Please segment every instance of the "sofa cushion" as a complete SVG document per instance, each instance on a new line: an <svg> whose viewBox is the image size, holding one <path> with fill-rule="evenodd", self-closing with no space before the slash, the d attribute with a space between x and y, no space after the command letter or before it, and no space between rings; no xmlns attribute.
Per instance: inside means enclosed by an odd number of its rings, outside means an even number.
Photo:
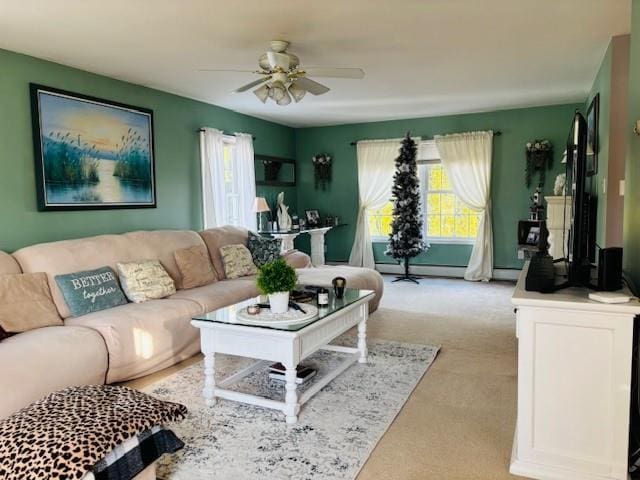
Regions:
<svg viewBox="0 0 640 480"><path fill-rule="evenodd" d="M269 238L261 236L249 231L248 234L248 238L247 247L251 253L254 264L258 267L260 267L267 263L275 260L281 257L281 251L282 239Z"/></svg>
<svg viewBox="0 0 640 480"><path fill-rule="evenodd" d="M369 303L369 309L370 313L376 310L379 304L383 291L383 280L381 275L375 270L364 268L344 266L322 266L318 267L297 269L299 280L299 284L323 286L332 289L332 279L339 276L345 278L347 282L346 287L372 290L376 292L375 296Z"/></svg>
<svg viewBox="0 0 640 480"><path fill-rule="evenodd" d="M199 333L190 323L192 317L203 312L202 308L194 301L179 299L160 299L138 304L130 303L79 317L73 317L65 320L66 325L89 327L99 332L105 340L109 354L109 369L107 377L108 383L133 379L166 368L199 352Z"/></svg>
<svg viewBox="0 0 640 480"><path fill-rule="evenodd" d="M104 341L98 332L90 328L63 326L54 326L33 330L15 335L2 341L0 348L0 392L0 418L4 418L49 393L68 386L96 384L104 383L107 367L107 352Z"/></svg>
<svg viewBox="0 0 640 480"><path fill-rule="evenodd" d="M118 262L125 262L155 259L159 260L173 279L179 279L180 274L173 253L179 249L204 244L203 240L195 231L148 231L132 232L120 235L105 235L33 245L16 251L13 255L24 272L47 272L53 300L63 319L72 315L54 279L56 275L109 266L115 270Z"/></svg>
<svg viewBox="0 0 640 480"><path fill-rule="evenodd" d="M226 245L220 248L220 252L223 260L226 279L233 279L249 275L253 275L257 273L257 268L253 261L251 254L247 247L241 244L237 244L233 245Z"/></svg>
<svg viewBox="0 0 640 480"><path fill-rule="evenodd" d="M32 273L28 274L20 274L0 275L0 327L7 332L17 333L48 326L62 325L62 321L52 300L46 274L42 273Z"/></svg>
<svg viewBox="0 0 640 480"><path fill-rule="evenodd" d="M10 255L5 252L0 251L0 275L7 274L17 274L22 272L21 268L15 259Z"/></svg>
<svg viewBox="0 0 640 480"><path fill-rule="evenodd" d="M218 280L217 274L213 269L206 245L201 245L178 250L174 254L175 259L181 274L181 279L179 284L179 288L184 289L188 289L206 285Z"/></svg>
<svg viewBox="0 0 640 480"><path fill-rule="evenodd" d="M176 290L174 281L168 274L158 260L149 260L148 261L121 263L117 264L118 272L123 289L128 299L135 303L141 303L153 299L160 299L173 294Z"/></svg>
<svg viewBox="0 0 640 480"><path fill-rule="evenodd" d="M248 299L253 297L257 297L260 293L256 285L256 280L255 276L249 276L236 279L230 279L205 286L192 289L179 291L170 298L175 299L189 300L194 302L201 308L203 312L208 312L231 305Z"/></svg>
<svg viewBox="0 0 640 480"><path fill-rule="evenodd" d="M109 267L103 267L98 269L55 276L55 280L63 295L72 315L78 316L128 303L121 289L115 272Z"/></svg>
<svg viewBox="0 0 640 480"><path fill-rule="evenodd" d="M180 280L181 274L174 256L175 251L184 248L195 246L205 246L202 239L195 231L179 230L161 230L157 231L139 231L122 234L129 241L135 253L135 257L130 260L143 260L158 259L169 275L175 282ZM119 262L125 262L129 260L120 258Z"/></svg>
<svg viewBox="0 0 640 480"><path fill-rule="evenodd" d="M206 245L214 267L220 280L226 279L223 260L220 252L220 248L226 245L239 244L247 245L248 231L242 228L230 226L225 226L201 231L199 234Z"/></svg>

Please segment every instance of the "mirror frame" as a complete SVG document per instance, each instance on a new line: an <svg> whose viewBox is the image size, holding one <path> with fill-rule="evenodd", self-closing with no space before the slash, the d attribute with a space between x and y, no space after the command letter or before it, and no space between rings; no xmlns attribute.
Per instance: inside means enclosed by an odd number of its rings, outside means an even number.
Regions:
<svg viewBox="0 0 640 480"><path fill-rule="evenodd" d="M265 160L277 162L283 164L293 164L293 181L280 181L256 180L256 186L295 186L297 177L297 166L295 160L278 157L264 155L254 154L254 162L259 161L265 161Z"/></svg>

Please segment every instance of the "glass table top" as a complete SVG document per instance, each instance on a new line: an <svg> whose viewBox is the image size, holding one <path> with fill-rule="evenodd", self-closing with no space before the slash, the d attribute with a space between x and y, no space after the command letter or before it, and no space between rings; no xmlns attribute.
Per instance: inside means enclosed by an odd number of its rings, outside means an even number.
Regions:
<svg viewBox="0 0 640 480"><path fill-rule="evenodd" d="M300 323L292 325L257 325L247 322L238 316L238 312L247 306L258 303L267 303L261 301L261 297L257 297L220 309L193 317L193 320L246 326L256 328L264 328L276 330L291 331L298 331L309 325L314 323L362 299L374 294L373 290L364 290L347 288L342 299L337 299L332 289L328 288L329 292L329 305L325 307L318 307L318 314L304 323ZM314 300L306 303L317 306L317 303L314 297ZM304 308L305 303L300 303L301 307Z"/></svg>

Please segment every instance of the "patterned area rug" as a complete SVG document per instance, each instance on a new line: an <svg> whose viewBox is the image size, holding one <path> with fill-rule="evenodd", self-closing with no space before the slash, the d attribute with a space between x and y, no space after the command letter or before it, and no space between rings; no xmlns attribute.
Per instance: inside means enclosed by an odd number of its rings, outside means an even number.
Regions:
<svg viewBox="0 0 640 480"><path fill-rule="evenodd" d="M195 364L143 390L160 398L185 404L189 409L188 419L171 427L185 443L185 448L176 454L164 457L158 468L158 478L163 480L226 479L258 480L299 479L354 479L373 449L400 410L415 387L435 359L439 347L380 341L369 341L369 363L365 365L355 364L319 392L302 407L297 425L287 426L281 412L219 399L215 407L207 407L202 399L203 371L202 363ZM266 369L252 374L233 387L243 391L282 400L284 396L284 384L268 378ZM318 376L342 360L342 354L322 351L315 354L304 362L318 369ZM250 364L251 360L219 355L215 359L218 379ZM355 343L354 337L344 336L336 342L349 346Z"/></svg>

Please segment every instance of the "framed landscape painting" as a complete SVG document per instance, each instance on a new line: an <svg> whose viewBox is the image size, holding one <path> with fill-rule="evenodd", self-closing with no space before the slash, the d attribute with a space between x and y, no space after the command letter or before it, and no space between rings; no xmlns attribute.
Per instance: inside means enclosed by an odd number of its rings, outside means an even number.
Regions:
<svg viewBox="0 0 640 480"><path fill-rule="evenodd" d="M38 206L40 211L55 210L106 209L125 208L152 208L156 206L155 169L153 142L153 110L131 106L42 86L31 83L31 95Z"/></svg>

